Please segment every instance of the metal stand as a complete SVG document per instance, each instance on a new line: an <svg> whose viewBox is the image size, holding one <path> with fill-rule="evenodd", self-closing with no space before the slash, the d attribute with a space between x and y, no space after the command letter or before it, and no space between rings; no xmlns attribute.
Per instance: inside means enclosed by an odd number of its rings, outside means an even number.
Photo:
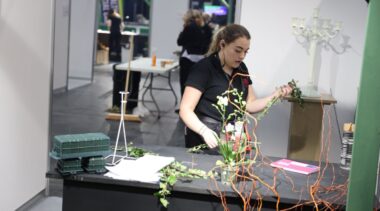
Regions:
<svg viewBox="0 0 380 211"><path fill-rule="evenodd" d="M120 121L117 136L116 142L114 150L113 155L107 156L107 158L111 156L112 156L112 162L109 164L113 165L117 164L121 159L128 157L128 151L126 137L125 126L124 121L125 111L127 100L126 101L128 92L124 92L122 91L118 93L122 94L121 95L121 107L120 111L121 115L120 116ZM125 156L118 155L116 154L118 146L119 138L120 138L120 134L121 128L123 131L124 142L125 150ZM120 159L115 162L115 157L119 157Z"/></svg>

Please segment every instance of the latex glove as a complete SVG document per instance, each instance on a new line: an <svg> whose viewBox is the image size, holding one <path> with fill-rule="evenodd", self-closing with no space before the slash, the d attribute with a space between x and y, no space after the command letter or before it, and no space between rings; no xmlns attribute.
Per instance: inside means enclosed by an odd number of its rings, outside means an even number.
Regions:
<svg viewBox="0 0 380 211"><path fill-rule="evenodd" d="M208 128L206 128L202 133L201 135L203 138L205 142L208 146L210 148L214 148L218 146L217 137L216 139L217 135L213 130L212 130Z"/></svg>

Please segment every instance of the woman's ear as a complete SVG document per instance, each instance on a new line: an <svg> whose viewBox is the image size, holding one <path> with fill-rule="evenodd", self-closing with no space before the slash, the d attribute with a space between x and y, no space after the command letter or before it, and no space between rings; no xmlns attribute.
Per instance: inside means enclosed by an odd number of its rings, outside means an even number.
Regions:
<svg viewBox="0 0 380 211"><path fill-rule="evenodd" d="M223 40L222 39L220 43L220 47L222 50L225 46L225 41Z"/></svg>

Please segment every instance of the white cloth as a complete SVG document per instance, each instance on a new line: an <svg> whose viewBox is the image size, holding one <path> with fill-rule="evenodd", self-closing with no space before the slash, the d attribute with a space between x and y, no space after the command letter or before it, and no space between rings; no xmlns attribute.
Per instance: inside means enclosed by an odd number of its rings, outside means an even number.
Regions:
<svg viewBox="0 0 380 211"><path fill-rule="evenodd" d="M135 160L121 160L117 165L109 167L105 167L110 171L104 175L115 179L136 181L145 182L155 183L159 182L161 176L159 172L160 170L174 161L174 157L167 157L151 155L146 155L142 157Z"/></svg>
<svg viewBox="0 0 380 211"><path fill-rule="evenodd" d="M195 63L199 61L205 57L204 55L192 54L188 54L186 50L185 50L182 56L183 57L187 58L188 59L193 62L195 62Z"/></svg>

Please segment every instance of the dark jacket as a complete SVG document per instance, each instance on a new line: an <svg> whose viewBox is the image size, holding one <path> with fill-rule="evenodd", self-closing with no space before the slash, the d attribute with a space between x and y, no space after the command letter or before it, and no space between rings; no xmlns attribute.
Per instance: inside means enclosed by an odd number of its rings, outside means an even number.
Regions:
<svg viewBox="0 0 380 211"><path fill-rule="evenodd" d="M183 47L187 52L188 54L192 54L203 55L208 52L207 51L209 46L212 38L212 31L210 27L206 24L202 27L200 27L193 22L183 28L183 30L179 35L177 42L178 45Z"/></svg>

